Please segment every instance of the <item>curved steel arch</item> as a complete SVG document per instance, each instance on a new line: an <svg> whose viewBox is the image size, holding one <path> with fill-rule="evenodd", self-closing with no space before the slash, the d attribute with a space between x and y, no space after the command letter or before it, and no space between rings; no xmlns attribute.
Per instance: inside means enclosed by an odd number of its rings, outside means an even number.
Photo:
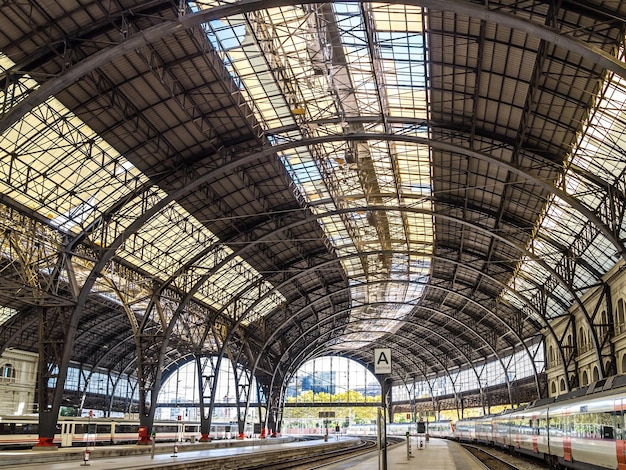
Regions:
<svg viewBox="0 0 626 470"><path fill-rule="evenodd" d="M518 339L521 345L522 343L526 349L525 344L513 330L505 323L509 329L509 331L513 332ZM488 310L479 303L473 300L474 299L469 299L469 302L470 301L474 303L480 307L483 308L489 312L491 312ZM228 342L229 334L223 343L222 349L225 347ZM243 320L244 316L240 317L242 318L236 323L238 324ZM306 219L305 221L298 221L297 223L306 223ZM530 353L527 349L527 353L530 357ZM221 352L220 354L220 358L222 356ZM281 228L285 230L285 227ZM352 209L350 210L354 210L356 209ZM468 299L467 297L466 300L468 300ZM500 356L495 355L498 357ZM384 281L387 282L389 281ZM170 325L172 324L171 322Z"/></svg>
<svg viewBox="0 0 626 470"><path fill-rule="evenodd" d="M473 222L420 208L416 208L392 206L369 205L362 207L343 208L323 213L319 213L305 219L301 219L286 225L275 231L266 234L256 239L251 241L239 250L234 252L212 268L203 276L199 280L186 297L190 299L191 297L211 275L237 256L241 256L244 251L254 245L262 243L279 233L294 227L308 223L312 220L324 217L359 211L386 211L390 210L399 211L404 211L428 215L436 218L438 217L476 229L489 237L494 237L524 254L531 259L541 265L548 272L560 281L561 285L565 286L575 300L577 296L564 279L538 256L506 238L496 234L487 227L483 227ZM323 205L329 201L321 201L316 204ZM220 241L219 243L229 243Z"/></svg>
<svg viewBox="0 0 626 470"><path fill-rule="evenodd" d="M135 335L131 333L131 335L125 337L125 338L120 340L102 356L98 362L94 363L92 367L99 367L99 362L104 361L107 356L113 355L115 351L117 348L121 348L122 345L127 342L135 339Z"/></svg>
<svg viewBox="0 0 626 470"><path fill-rule="evenodd" d="M460 2L448 2L442 1L433 6L432 2L416 2L419 4L423 4L431 8L449 9L451 11L460 11L459 8L468 7L467 14L473 16L482 17L482 10L478 11L476 5L464 5ZM502 20L511 21L510 25L517 24L523 31L527 28L534 28L539 27L532 23L528 23L523 26L519 22L520 20L509 15L504 14L501 19ZM593 48L588 48L591 53L601 56L604 54L601 50L593 51ZM494 14L498 15L499 13L490 12L489 10L485 10L484 14L489 15L490 19ZM554 38L554 43L558 43L557 39L560 40L561 36ZM575 43L571 39L567 42L570 46ZM203 12L189 16L195 16L205 14L204 12ZM584 44L583 47L587 47Z"/></svg>
<svg viewBox="0 0 626 470"><path fill-rule="evenodd" d="M157 213L169 203L189 193L210 180L217 177L238 166L255 161L283 150L287 150L299 146L312 145L317 143L333 141L378 139L418 143L430 146L434 148L463 154L506 167L517 174L535 182L567 202L573 207L579 210L584 215L589 214L588 219L601 228L604 224L592 213L576 200L548 183L508 163L488 155L455 145L432 141L426 138L411 136L386 135L382 134L355 133L355 134L318 138L309 138L287 143L280 144L227 163L218 168L208 172L179 189L169 194L145 212L138 218L120 235L109 245L100 261L93 267L92 272L100 272L105 263L114 255L111 251L115 251L121 244L127 235L136 231L148 220ZM612 241L619 254L626 259L626 253L621 242L615 241L615 237L611 236L607 239ZM558 274L556 277L563 285L568 286ZM362 210L365 208L352 208L346 211ZM388 206L389 210L398 210L398 207ZM533 255L531 258L538 258ZM600 230L605 234L605 230ZM84 237L83 233L79 237Z"/></svg>
<svg viewBox="0 0 626 470"><path fill-rule="evenodd" d="M5 323L0 327L0 331L7 330L19 323L19 327L16 328L13 334L11 334L7 340L0 343L0 355L15 341L19 338L20 334L37 324L39 320L37 311L29 312L28 314L34 316L26 321L21 321L25 319L20 315L16 315Z"/></svg>
<svg viewBox="0 0 626 470"><path fill-rule="evenodd" d="M462 328L464 323L449 315L429 307L419 306L418 304L417 308L429 310L436 314L445 316L449 319L458 323ZM478 335L481 340L491 349L494 354L494 356L502 366L503 370L507 370L507 369L499 355L488 342ZM539 382L538 373L534 363L531 361L533 365L536 386L538 394L540 395L541 391ZM270 337L266 342L261 351L261 353L266 349L269 342L272 341L276 334L282 330L282 328L278 328ZM286 324L292 321L292 319L297 318L300 312L305 310L308 307L304 307L294 315L282 323ZM520 344L526 351L528 357L533 358L525 343L518 338ZM510 395L510 383L507 376L506 380L507 386ZM252 371L256 370L258 359L257 360ZM334 314L326 318L331 318L335 316ZM511 330L516 337L518 336L514 331ZM483 307L486 311L492 313L484 307ZM311 327L307 331L311 330L315 327ZM404 320L405 322L410 323L410 321ZM376 281L379 282L388 282L386 281ZM406 303L398 302L400 304L404 304ZM504 321L503 323L508 326ZM440 289L444 290L446 289L440 288Z"/></svg>
<svg viewBox="0 0 626 470"><path fill-rule="evenodd" d="M310 348L313 347L317 352L313 352L307 360L323 356L327 352L328 352L326 343L336 338L332 337L326 340L320 340L320 344L312 343L308 343L306 347L299 351L295 357L296 359L305 354L310 354ZM283 379L287 378L289 374L287 372L291 370L295 374L294 367L295 364L299 364L298 367L304 363L303 361L292 360L288 362L283 362L288 365L288 367L283 375ZM273 388L277 372L279 372L281 360L273 372L270 388L271 390ZM336 326L327 331L324 335L331 334L342 329L344 325ZM442 370L447 370L447 369L436 356L429 351L427 351L429 356L432 356L440 365ZM409 361L408 363L417 368L417 364L413 361ZM285 352L289 350L296 343L292 343ZM364 322L367 320L360 320L355 323ZM370 332L374 332L377 330L367 330ZM312 330L313 327L308 330L306 331ZM409 355L405 355L405 357L409 357ZM341 356L338 353L337 356Z"/></svg>
<svg viewBox="0 0 626 470"><path fill-rule="evenodd" d="M106 264L114 255L115 250L120 246L124 239L124 236L119 236L111 244L102 257L96 264L88 276L78 297L77 307L72 315L72 324L77 323L78 319L93 285L99 273ZM521 252L525 252L529 258L534 259L537 263L542 265L547 271L552 273L563 285L567 285L562 278L545 263L531 253L512 242L486 229L466 221L452 217L413 208L401 208L404 210L409 210L413 212L422 212L437 217L442 217L448 220L456 221L461 224L469 225L495 237L519 250ZM181 194L194 189L208 179L208 174L204 177L197 180L190 185L173 193L166 197L142 214L142 216L131 223L131 227L139 227L154 214L160 210L162 206ZM398 207L382 206L369 206L364 209L375 210L398 210ZM63 358L69 360L69 355L71 351L71 341L66 341L64 348L64 354ZM588 315L577 296L572 293L585 315L589 323ZM358 208L352 208L338 211L333 211L334 213L347 212L352 212ZM597 339L593 331L594 346L597 354ZM306 223L310 219L305 219L295 223ZM170 331L174 322L171 320L168 326ZM167 334L164 341L167 342Z"/></svg>
<svg viewBox="0 0 626 470"><path fill-rule="evenodd" d="M277 328L273 332L262 347L260 353L255 362L254 371L262 354L273 342L277 335L283 330L283 326L285 326L298 318L301 312L305 311L310 306L308 305L293 314ZM416 307L431 311L436 314L446 317L449 320L458 323L460 327L465 327L464 323L449 314L427 307L423 307L416 304ZM478 338L479 342L483 342L492 352L494 356L501 363L502 367L506 370L499 355L488 341L472 330ZM342 316L346 312L352 310L350 308L328 315L323 321L333 319L337 316ZM537 388L539 392L538 374L536 368L533 363ZM520 345L525 349L529 357L532 357L524 342L520 340ZM320 324L316 323L315 325L308 328L304 333L312 331ZM406 302L380 302L381 304L396 303L406 306ZM483 306L483 308L489 313L493 315L498 319L498 317ZM386 281L375 281L370 284L388 282ZM439 288L448 292L453 292L449 289ZM326 300L324 298L320 298L313 302ZM410 320L402 320L408 323ZM513 335L517 334L513 331ZM502 322L507 327L506 323ZM345 328L345 325L340 326ZM294 342L290 347L293 346Z"/></svg>
<svg viewBox="0 0 626 470"><path fill-rule="evenodd" d="M544 317L542 313L538 311L532 303L518 291L506 284L484 272L470 265L462 263L458 261L438 256L431 256L431 259L436 259L440 261L457 265L481 275L489 279L500 286L504 290L509 291L525 305L536 313L545 323L544 327L550 331L551 336L556 340L557 336L547 318ZM280 284L275 286L271 291L256 299L247 309L252 309L256 305L261 302L274 291L280 291L281 287L288 285L293 279L297 279L300 276L321 268L327 264L335 263L337 260L333 259L298 272L289 279ZM375 250L377 251L360 252L338 257L339 260L352 258L370 254L375 254L387 251L391 253L420 254L429 254L426 252L422 252L414 250ZM248 286L248 289L252 290L256 288L257 283L253 283ZM245 295L245 291L243 291L231 301L235 301L240 295ZM220 313L227 308L228 304L220 308ZM528 283L537 284L531 279L527 279ZM560 351L564 363L565 363L562 349ZM513 306L509 306L513 311L518 309ZM391 280L379 282L396 282ZM271 233L274 234L282 230L279 230ZM245 312L241 317L245 319ZM258 282L263 282L261 278Z"/></svg>
<svg viewBox="0 0 626 470"><path fill-rule="evenodd" d="M452 349L462 356L473 371L478 381L479 380L479 376L473 363L467 355L457 347L455 343L449 339L432 330L427 330L430 334L434 335L444 342L450 345ZM390 319L390 321L402 322L421 329L425 329L427 328L410 320L412 319L406 320ZM391 303L395 303L404 305L404 303L398 302L377 302L369 305L379 304L383 305ZM394 337L404 338L396 333L387 333L387 335ZM297 339L302 339L311 328L303 333ZM343 357L347 351L335 354ZM342 315L343 312L337 312L331 316ZM296 366L298 368L302 366L303 361ZM442 365L442 369L448 371L446 366ZM367 320L357 320L357 323L362 321L367 323ZM424 373L424 379L428 381L428 377ZM463 365L453 364L457 367L461 367ZM442 352L448 352L446 351L442 351L438 348L436 348ZM429 342L429 346L434 344Z"/></svg>
<svg viewBox="0 0 626 470"><path fill-rule="evenodd" d="M475 223L444 214L436 213L428 209L378 205L370 205L363 207L355 207L325 212L282 226L281 231L309 222L312 217L314 219L358 211L404 211L432 216L467 226L480 232L490 238L494 238L515 249L539 265L556 279L570 294L579 308L587 323L591 327L592 323L584 305L577 294L561 276L542 259L518 244L494 232L488 227L484 227ZM210 270L208 274L202 277L190 292L195 292L200 287L200 283L205 282L208 277L236 255L241 256L241 253L253 245L263 243L265 239L276 234L272 232L246 244L242 249L232 254ZM593 343L598 361L600 357L597 335L594 329L590 328ZM239 325L244 319L243 315L237 322L235 326ZM321 201L317 203L322 204L326 201Z"/></svg>
<svg viewBox="0 0 626 470"><path fill-rule="evenodd" d="M466 326L463 322L448 314L430 307L422 306L416 303L415 308L429 311L436 315L444 316L450 321L457 323L462 328ZM492 312L478 304L484 310L502 322L502 323L519 341L519 345L525 350L528 357L532 357L526 344L509 325ZM471 330L493 353L493 357L501 364L503 371L507 369L504 364L502 359L499 354L487 340L481 337L478 333ZM267 348L267 344L278 334L284 329L280 325L266 342L261 352ZM536 385L538 393L540 393L540 385L538 379L538 372L533 361L533 367ZM292 319L297 319L302 311L306 310L306 306L293 315L282 324L290 323ZM378 304L392 304L407 305L407 302L375 302L367 305ZM434 287L449 293L454 293L450 289L429 285L430 288ZM393 320L396 321L402 321L413 326L413 318L401 320ZM386 281L374 281L366 284L374 284L388 282ZM326 317L323 321L325 321L329 318L333 318L337 315L333 314ZM350 308L339 312L350 311ZM314 326L305 331L313 330ZM299 340L304 336L301 334ZM320 298L319 302L325 298ZM472 362L469 366L473 367ZM508 377L506 381L508 385Z"/></svg>
<svg viewBox="0 0 626 470"><path fill-rule="evenodd" d="M457 11L463 11L458 9L459 6L464 7L469 9L471 14L474 16L480 17L480 15L489 15L489 19L491 19L493 15L500 15L504 17L505 20L508 15L496 12L495 13L485 9L485 13L478 13L483 11L483 9L475 5L462 5L464 4L460 2L446 1L445 0L438 2L428 2L430 1L414 2L417 4L426 5L430 8L438 9L443 9L447 8L452 10L453 9ZM603 55L596 52L587 46L587 52L591 52L596 55L596 60ZM543 26L540 28L543 28L541 32L548 35L549 30ZM513 17L509 19L515 22L520 20ZM569 39L570 47L576 43ZM530 28L530 26L537 26L530 24L526 24L526 27ZM173 34L175 32L173 28L169 34ZM238 4L235 8L239 9L241 8ZM247 2L241 2L247 5L249 3ZM550 31L551 35L556 33ZM561 37L554 38L555 41ZM5 121L3 119L2 123L3 125ZM285 2L277 2L281 4ZM263 6L267 5L265 2ZM153 33L152 29L149 30ZM113 47L119 47L118 45ZM248 2L251 3L255 3L253 2ZM484 17L487 18L487 16Z"/></svg>
<svg viewBox="0 0 626 470"><path fill-rule="evenodd" d="M323 269L327 264L331 264L344 260L381 253L385 253L389 254L394 253L412 255L414 254L428 256L432 259L445 263L453 264L464 268L488 279L499 286L503 290L509 291L522 303L540 317L546 322L546 327L549 326L548 319L525 297L517 290L485 272L476 268L469 264L440 256L435 256L426 251L412 250L376 250L372 251L363 251L340 256L335 259L329 260L314 266L294 272L290 278L278 284L274 285L272 290L257 298L247 309L251 309L264 300L275 291L279 291L301 276L305 276L312 271ZM235 301L241 296L258 287L258 282L263 282L265 279L260 279L255 283L248 284L247 290L242 291L231 301ZM552 294L549 295L552 299L566 310L567 306L558 298ZM523 278L530 284L539 287L539 285L532 279L525 277ZM229 305L227 302L218 312L223 312ZM511 310L518 310L518 308L511 305ZM394 282L391 278L388 282Z"/></svg>
<svg viewBox="0 0 626 470"><path fill-rule="evenodd" d="M483 153L474 151L457 145L434 141L422 137L379 134L355 133L355 134L336 136L326 136L322 138L309 138L281 144L241 158L226 164L205 174L185 187L173 193L174 197L166 197L141 216L124 231L118 238L135 232L161 208L171 201L179 198L211 179L215 178L240 165L252 162L280 151L303 145L313 145L317 143L333 141L378 139L423 144L439 150L443 150L471 156L503 167L537 184L565 201L588 218L612 242L620 256L626 260L626 253L623 243L619 241L605 224L596 217L594 213L586 208L572 196L568 195L552 185L514 165ZM83 239L86 233L81 233L76 239ZM118 209L123 205L121 200L114 210ZM209 253L209 247L201 253ZM101 219L107 218L106 214L102 214ZM145 191L152 185L146 185ZM115 240L109 247L115 246ZM565 285L562 281L559 275L558 279Z"/></svg>
<svg viewBox="0 0 626 470"><path fill-rule="evenodd" d="M409 136L398 136L371 134L352 134L348 136L325 137L320 139L304 139L300 141L281 145L261 152L257 154L253 154L238 160L237 164L243 164L242 160L246 161L260 158L265 155L273 153L279 150L277 147L284 147L289 148L293 146L311 144L317 141L344 140L370 138L385 139L425 143L435 148L439 148L443 146L447 150L474 156L506 167L510 170L515 172L541 185L559 197L567 201L574 208L582 209L596 217L574 198L566 195L561 191L538 178L508 163L487 155L472 151L459 146L428 141L424 138ZM206 279L216 270L215 266L209 273L200 280L194 289L190 290L186 297L188 301ZM214 170L215 175L226 172L226 167L235 166L232 163ZM564 286L569 285L554 271L550 271ZM594 338L594 346L597 354L597 338ZM249 246L259 242L260 239L250 242ZM589 322L588 314L583 310L588 324ZM597 218L596 221L591 220L594 224L601 223ZM572 294L573 298L577 298L575 294L568 288ZM204 175L203 179L205 178L210 179L210 175ZM360 208L352 208L348 211L353 211ZM624 255L618 246L618 252ZM535 261L540 258L533 256ZM544 269L547 265L543 262ZM391 208L395 211L399 208Z"/></svg>
<svg viewBox="0 0 626 470"><path fill-rule="evenodd" d="M160 385L161 386L181 367L195 360L195 355L192 353L185 353L187 354L181 355L179 359L170 362L167 367L164 367L164 372L162 375L162 381ZM183 360L183 362L175 367L171 366Z"/></svg>
<svg viewBox="0 0 626 470"><path fill-rule="evenodd" d="M523 345L524 341L522 339L512 327L496 314L476 301L451 289L439 286L428 284L424 284L429 288L439 290L457 295L467 302L475 304L478 308L486 313L486 315L491 316L499 323L518 340L518 345ZM283 331L283 325L285 326L293 320L298 319L302 313L310 309L315 303L324 301L333 295L344 290L348 291L354 286L350 286L345 288L320 297L314 301L294 312L288 319L275 329L268 339L268 341L274 338ZM447 314L441 311L435 310L429 307L420 305L418 301L414 302L401 302L389 301L387 302L371 302L366 305L380 304L388 304L413 305L416 310L423 309L430 310L437 314L452 318ZM390 282L389 280L378 280L359 283L359 285L367 285L384 284ZM415 281L405 280L394 280L399 284L415 284ZM494 351L494 357L500 357L484 338L483 340L487 346ZM355 307L350 307L342 311L349 311ZM462 326L464 324L455 318L454 321L459 322Z"/></svg>
<svg viewBox="0 0 626 470"><path fill-rule="evenodd" d="M457 223L461 225L467 226L484 234L489 238L494 238L515 249L539 265L561 283L561 284L570 294L583 315L591 331L594 348L596 353L596 357L600 360L600 354L597 336L593 324L583 303L580 299L577 294L561 276L561 275L540 258L530 251L514 242L490 230L489 227L484 227L475 223L447 215L434 212L426 209L401 207L386 206L368 205L369 206L359 208L343 209L330 212L335 213L351 212L356 210L383 211L387 210L406 211L423 214Z"/></svg>
<svg viewBox="0 0 626 470"><path fill-rule="evenodd" d="M304 348L297 354L296 359L304 354L309 354L309 359L322 356L328 351L326 344L319 344L309 343L307 347ZM281 382L287 381L289 377L294 375L295 371L304 361L298 361L293 359L288 362L289 368L282 375ZM419 348L426 350L430 356L435 358L436 362L440 364L442 370L445 370L453 385L455 397L457 392L449 370L443 363L426 348ZM483 387L480 381L480 377L473 365L472 367L477 378L478 389L482 395L484 392ZM511 386L507 374L505 374L505 382L509 393L510 401L512 401L511 392ZM274 389L275 380L279 367L277 367L272 377L270 388L270 391ZM400 335L392 334L400 339L400 344L409 340ZM332 328L327 334L343 328L343 325ZM505 373L507 369L500 359L499 361ZM326 318L323 322L332 321L332 318ZM422 371L424 376L424 380L428 381L426 374ZM294 341L289 347L286 351L296 344ZM403 321L401 320L388 319L392 321ZM311 347L315 348L313 352L310 351ZM287 373L291 368L292 370L291 374ZM536 375L535 379L538 385L538 379ZM286 385L282 383L281 389ZM360 320L356 322L362 321L367 322L367 320ZM300 339L304 338L304 334L299 338ZM308 331L313 329L315 327L311 327ZM408 348L410 351L411 347L409 344ZM331 338L328 340L332 340L335 338ZM422 358L421 354L419 357Z"/></svg>
<svg viewBox="0 0 626 470"><path fill-rule="evenodd" d="M533 183L562 200L596 226L605 237L613 245L620 257L626 261L626 246L608 226L593 211L589 209L575 197L556 187L550 182L546 181L516 165L485 153L476 151L454 144L432 140L426 137L406 135L366 133L350 133L352 134L317 137L309 137L275 145L268 149L264 149L254 154L243 157L237 161L242 164L280 152L292 149L301 146L307 146L331 142L373 140L394 141L424 145L437 150L460 154L478 159L501 167ZM220 169L215 169L216 176L225 173ZM317 204L321 204L325 201L318 201Z"/></svg>
<svg viewBox="0 0 626 470"><path fill-rule="evenodd" d="M58 93L85 75L117 58L155 41L202 24L212 20L269 8L294 5L288 0L239 0L236 4L222 5L183 16L174 21L167 21L149 28L129 37L119 44L97 52L70 68L63 74L47 82L11 109L0 123L0 135L31 110L41 104L49 97ZM438 11L446 11L463 14L486 21L492 21L527 33L571 51L600 66L626 78L626 65L611 55L576 38L566 36L542 24L537 24L525 19L499 11L490 10L477 4L452 0L392 0L387 3L414 5ZM303 0L300 4L316 3L311 0Z"/></svg>

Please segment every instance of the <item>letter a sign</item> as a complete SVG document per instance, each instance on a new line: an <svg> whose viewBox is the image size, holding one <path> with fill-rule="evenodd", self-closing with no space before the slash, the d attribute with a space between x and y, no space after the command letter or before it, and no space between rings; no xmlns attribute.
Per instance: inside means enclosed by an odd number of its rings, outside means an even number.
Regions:
<svg viewBox="0 0 626 470"><path fill-rule="evenodd" d="M375 374L390 374L392 370L391 363L391 348L383 348L379 349L374 349L374 364Z"/></svg>

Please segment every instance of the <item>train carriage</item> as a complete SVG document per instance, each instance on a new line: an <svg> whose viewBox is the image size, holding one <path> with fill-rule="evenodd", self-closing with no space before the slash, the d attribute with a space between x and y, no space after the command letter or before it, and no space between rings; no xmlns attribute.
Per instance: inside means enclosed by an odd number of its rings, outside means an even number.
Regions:
<svg viewBox="0 0 626 470"><path fill-rule="evenodd" d="M455 438L462 442L475 442L476 440L475 428L476 420L474 419L464 419L458 420L455 424Z"/></svg>
<svg viewBox="0 0 626 470"><path fill-rule="evenodd" d="M493 442L493 416L489 415L476 419L475 428L475 438L477 442L484 444L491 445Z"/></svg>
<svg viewBox="0 0 626 470"><path fill-rule="evenodd" d="M140 424L138 420L132 420L121 418L97 418L61 417L58 421L53 443L62 447L107 445L136 443L138 440ZM0 421L0 449L15 449L31 447L39 442L39 424L37 416L1 416ZM180 421L159 420L154 422L152 430L155 435L156 442L170 442L197 441L201 436L199 423L184 423ZM226 439L237 437L237 424L216 422L211 424L210 435L213 439Z"/></svg>
<svg viewBox="0 0 626 470"><path fill-rule="evenodd" d="M451 438L454 433L454 425L452 420L440 420L427 423L427 432L431 437L442 438Z"/></svg>
<svg viewBox="0 0 626 470"><path fill-rule="evenodd" d="M544 455L549 453L548 441L548 437L546 429L548 407L542 407L540 408L531 408L519 410L512 413L506 417L496 417L496 421L506 420L510 434L508 440L510 447L517 452L523 453L543 458Z"/></svg>
<svg viewBox="0 0 626 470"><path fill-rule="evenodd" d="M540 400L528 406L494 416L459 420L455 426L454 437L460 441L475 442L489 442L516 452L528 454L548 462L555 468L570 468L578 470L626 469L626 440L624 415L626 408L626 376L617 376L575 390L561 397ZM491 439L489 436L491 422Z"/></svg>
<svg viewBox="0 0 626 470"><path fill-rule="evenodd" d="M620 468L624 468L624 444L622 432L624 424L622 397L608 396L595 398L585 398L556 405L551 409L550 422L550 454L563 464L573 466L582 462L595 464L599 468L618 468L618 461L622 459Z"/></svg>

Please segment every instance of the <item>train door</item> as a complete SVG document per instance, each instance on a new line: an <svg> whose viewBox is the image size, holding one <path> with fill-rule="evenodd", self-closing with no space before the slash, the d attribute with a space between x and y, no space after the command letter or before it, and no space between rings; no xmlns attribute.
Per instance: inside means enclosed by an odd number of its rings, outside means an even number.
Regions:
<svg viewBox="0 0 626 470"><path fill-rule="evenodd" d="M615 435L616 441L616 449L618 465L618 470L626 470L626 431L624 428L624 416L626 408L626 399L619 398L614 401L614 406L616 425L616 431Z"/></svg>
<svg viewBox="0 0 626 470"><path fill-rule="evenodd" d="M183 422L181 421L180 420L177 424L177 433L176 440L179 442L183 442L184 440L184 436L185 426Z"/></svg>
<svg viewBox="0 0 626 470"><path fill-rule="evenodd" d="M574 418L570 414L570 408L565 408L563 415L564 426L563 443L563 457L565 461L570 462L572 461L572 443L571 439L574 426Z"/></svg>
<svg viewBox="0 0 626 470"><path fill-rule="evenodd" d="M74 423L70 421L68 422L61 422L61 447L71 447L72 445L74 430Z"/></svg>

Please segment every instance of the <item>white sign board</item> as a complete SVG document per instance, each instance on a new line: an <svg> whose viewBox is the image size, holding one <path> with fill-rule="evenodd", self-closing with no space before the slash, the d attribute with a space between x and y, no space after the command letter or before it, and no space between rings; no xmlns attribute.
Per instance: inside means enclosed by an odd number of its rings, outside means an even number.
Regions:
<svg viewBox="0 0 626 470"><path fill-rule="evenodd" d="M391 349L389 348L374 349L374 366L375 374L390 374L392 370L391 355Z"/></svg>

